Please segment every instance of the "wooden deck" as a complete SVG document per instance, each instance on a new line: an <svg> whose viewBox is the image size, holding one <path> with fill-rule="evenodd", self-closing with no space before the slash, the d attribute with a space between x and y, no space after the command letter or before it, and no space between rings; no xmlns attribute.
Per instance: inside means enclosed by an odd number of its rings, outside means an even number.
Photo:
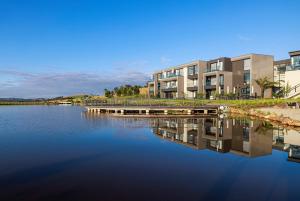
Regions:
<svg viewBox="0 0 300 201"><path fill-rule="evenodd" d="M134 115L138 116L138 115L142 116L153 115L217 115L221 112L220 107L219 105L205 105L207 106L193 107L187 107L189 106L184 107L164 106L87 106L86 108L88 112L95 113L107 113L115 115L128 115L132 116Z"/></svg>

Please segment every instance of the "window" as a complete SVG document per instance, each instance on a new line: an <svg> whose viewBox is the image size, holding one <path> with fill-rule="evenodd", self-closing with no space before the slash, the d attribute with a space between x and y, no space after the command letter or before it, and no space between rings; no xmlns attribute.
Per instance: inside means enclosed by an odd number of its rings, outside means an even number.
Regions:
<svg viewBox="0 0 300 201"><path fill-rule="evenodd" d="M250 87L245 87L247 88L242 88L241 91L242 95L250 95Z"/></svg>
<svg viewBox="0 0 300 201"><path fill-rule="evenodd" d="M220 85L224 85L224 75L219 75L219 83Z"/></svg>
<svg viewBox="0 0 300 201"><path fill-rule="evenodd" d="M244 71L244 83L249 84L250 84L250 71L248 70L246 71Z"/></svg>
<svg viewBox="0 0 300 201"><path fill-rule="evenodd" d="M217 61L219 62L211 63L207 70L207 72L219 71L223 71L224 70L223 66L223 62L221 61Z"/></svg>
<svg viewBox="0 0 300 201"><path fill-rule="evenodd" d="M212 77L211 80L211 85L216 85L217 84L217 80L216 77Z"/></svg>
<svg viewBox="0 0 300 201"><path fill-rule="evenodd" d="M210 66L210 70L212 71L216 71L217 69L217 63L212 63Z"/></svg>
<svg viewBox="0 0 300 201"><path fill-rule="evenodd" d="M217 65L218 63L217 67L219 71L223 71L223 62L218 61Z"/></svg>
<svg viewBox="0 0 300 201"><path fill-rule="evenodd" d="M293 67L297 67L300 68L300 55L296 56L293 56L291 59L292 65Z"/></svg>
<svg viewBox="0 0 300 201"><path fill-rule="evenodd" d="M246 70L250 70L251 68L251 59L245 59L244 62L244 68L245 72Z"/></svg>
<svg viewBox="0 0 300 201"><path fill-rule="evenodd" d="M198 74L198 69L197 65L193 65L195 66L189 66L188 69L188 75L194 75Z"/></svg>

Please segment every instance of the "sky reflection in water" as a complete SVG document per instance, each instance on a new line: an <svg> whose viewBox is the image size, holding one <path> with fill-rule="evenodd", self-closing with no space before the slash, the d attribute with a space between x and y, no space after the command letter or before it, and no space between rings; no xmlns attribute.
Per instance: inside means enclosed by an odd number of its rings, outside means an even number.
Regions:
<svg viewBox="0 0 300 201"><path fill-rule="evenodd" d="M300 134L296 131L283 129L264 122L245 119L220 119L216 118L194 119L157 119L113 118L106 116L86 114L81 107L56 106L26 106L22 107L0 107L0 200L183 200L299 200L298 185L300 177L299 149L300 141Z"/></svg>

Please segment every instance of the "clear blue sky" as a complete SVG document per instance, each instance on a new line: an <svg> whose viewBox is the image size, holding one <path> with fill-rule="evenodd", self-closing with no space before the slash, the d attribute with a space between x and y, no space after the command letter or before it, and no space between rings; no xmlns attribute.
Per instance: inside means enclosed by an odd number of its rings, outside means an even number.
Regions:
<svg viewBox="0 0 300 201"><path fill-rule="evenodd" d="M123 83L142 84L154 70L198 59L208 60L221 56L229 57L252 52L274 55L276 59L288 58L288 51L300 49L300 29L299 25L300 13L300 1L294 0L191 0L101 0L94 1L84 0L18 0L0 0L0 97L46 97L84 93L100 94L105 87L113 87Z"/></svg>

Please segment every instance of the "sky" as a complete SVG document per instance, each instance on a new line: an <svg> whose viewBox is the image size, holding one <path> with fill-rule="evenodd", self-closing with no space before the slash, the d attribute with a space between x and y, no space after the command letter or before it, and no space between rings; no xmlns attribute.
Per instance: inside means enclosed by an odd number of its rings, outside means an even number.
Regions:
<svg viewBox="0 0 300 201"><path fill-rule="evenodd" d="M208 60L223 56L231 57L249 53L273 54L276 60L288 58L288 51L300 50L300 28L299 24L300 14L299 10L300 0L128 0L21 0L0 0L0 98L16 97L21 98L43 98L81 94L103 94L104 87L110 89L123 84L137 84L144 85L153 71L196 60Z"/></svg>

